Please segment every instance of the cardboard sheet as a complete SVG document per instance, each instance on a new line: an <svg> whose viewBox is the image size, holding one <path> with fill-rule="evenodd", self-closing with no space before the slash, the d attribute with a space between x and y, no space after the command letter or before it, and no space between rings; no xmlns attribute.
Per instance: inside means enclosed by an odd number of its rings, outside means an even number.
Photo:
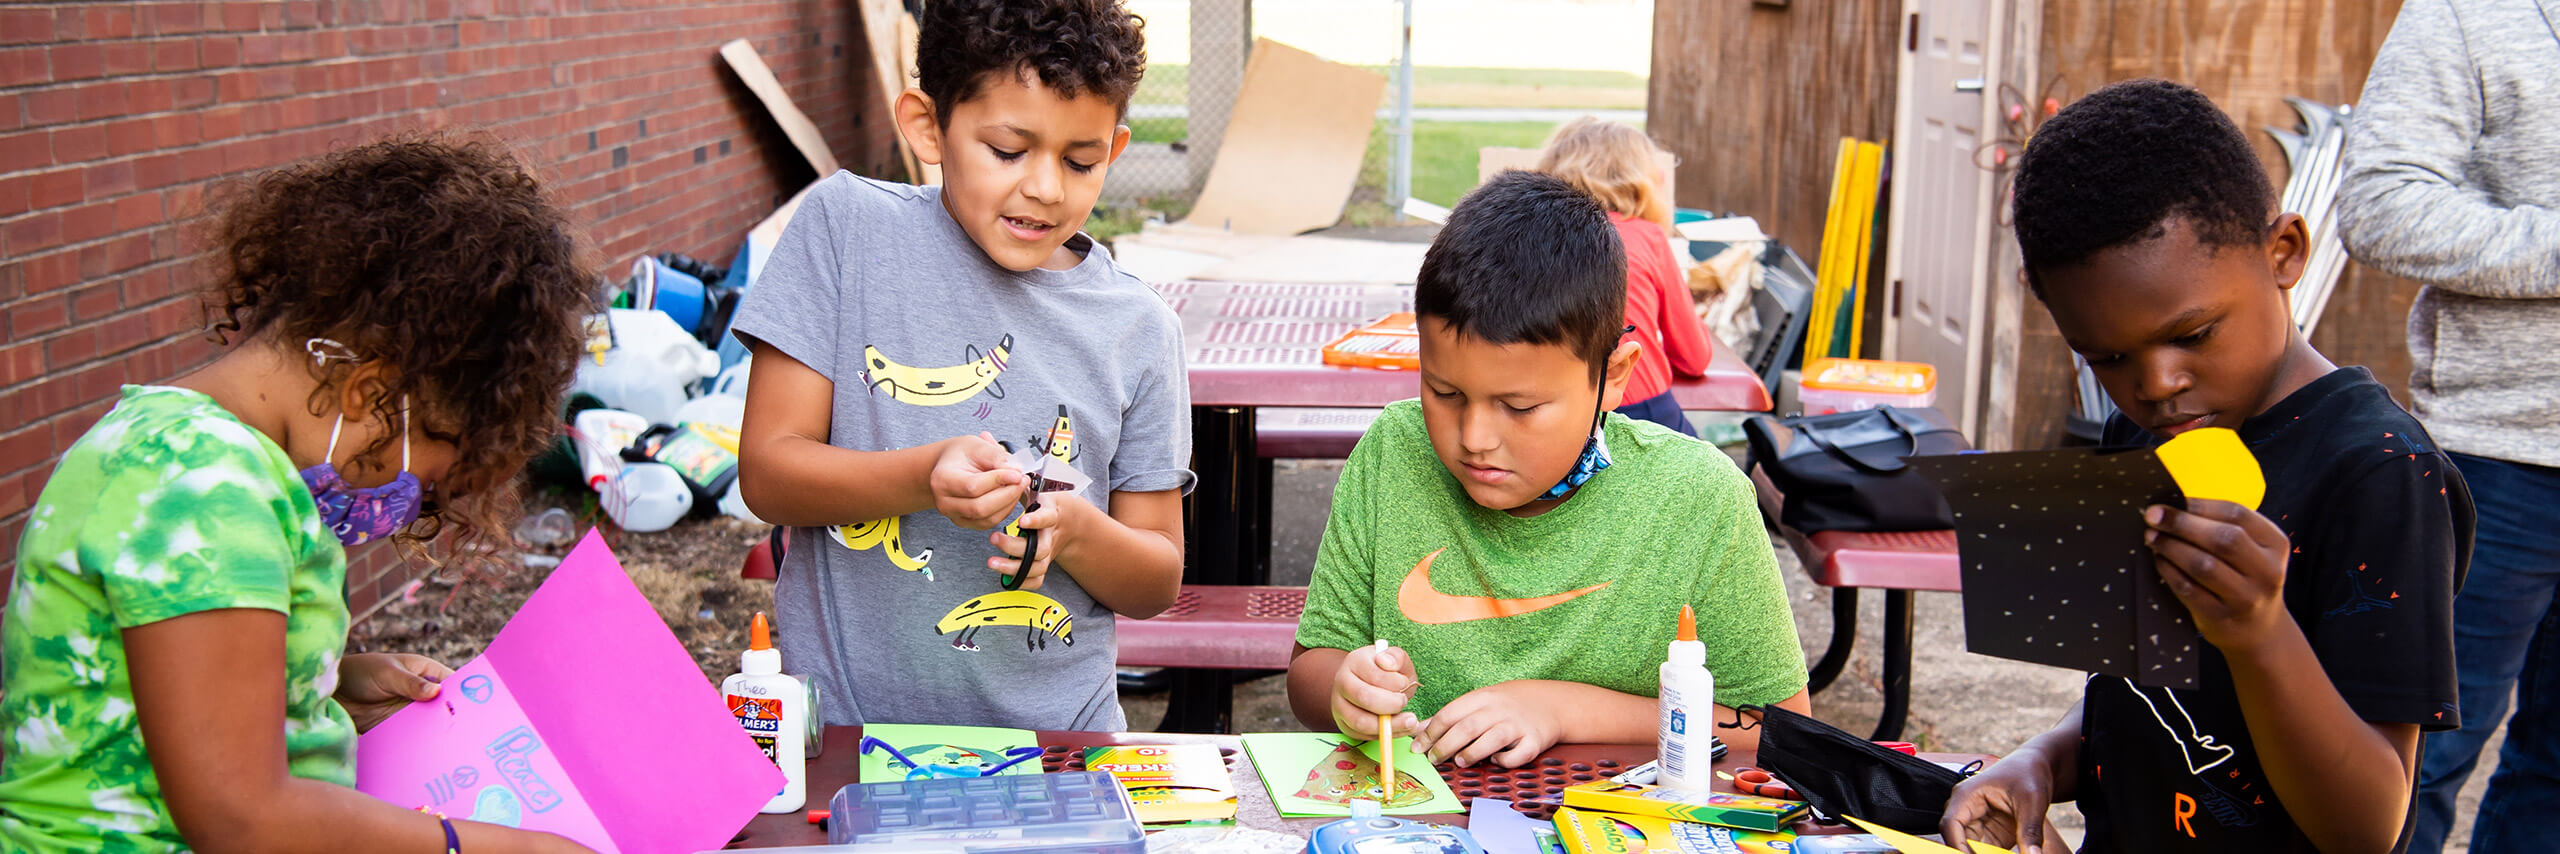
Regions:
<svg viewBox="0 0 2560 854"><path fill-rule="evenodd" d="M1334 733L1250 733L1240 737L1278 811L1285 817L1350 815L1349 802L1356 799L1375 800L1380 790L1380 742L1359 742ZM1424 755L1411 752L1411 739L1400 736L1394 740L1396 786L1387 798L1384 813L1392 815L1454 813L1464 811L1457 798Z"/></svg>
<svg viewBox="0 0 2560 854"><path fill-rule="evenodd" d="M1338 221L1356 180L1387 78L1357 67L1328 61L1302 50L1268 39L1256 39L1219 151L1187 223L1247 233L1287 235L1329 226Z"/></svg>
<svg viewBox="0 0 2560 854"><path fill-rule="evenodd" d="M591 530L492 641L483 655L457 668L434 701L410 705L359 738L357 788L402 807L426 804L460 817L552 832L605 852L687 852L720 848L785 784L781 773L740 729L689 654L635 587L596 533Z"/></svg>
<svg viewBox="0 0 2560 854"><path fill-rule="evenodd" d="M834 174L841 166L816 126L791 100L771 70L749 42L744 39L735 39L723 45L718 52L764 105L821 179Z"/></svg>

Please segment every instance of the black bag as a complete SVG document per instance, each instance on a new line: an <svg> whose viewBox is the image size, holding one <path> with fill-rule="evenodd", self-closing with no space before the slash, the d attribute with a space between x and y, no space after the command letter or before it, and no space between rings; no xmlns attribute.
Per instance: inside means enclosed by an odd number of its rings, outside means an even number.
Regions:
<svg viewBox="0 0 2560 854"><path fill-rule="evenodd" d="M1933 484L1906 469L1902 457L1948 454L1970 449L1970 445L1941 412L1930 408L1883 408L1789 418L1753 417L1743 424L1752 459L1784 495L1779 521L1805 534L1829 530L1866 532L1952 529L1952 512Z"/></svg>
<svg viewBox="0 0 2560 854"><path fill-rule="evenodd" d="M1917 834L1936 833L1954 786L1979 768L1961 772L1872 743L1815 719L1777 706L1752 708L1760 714L1761 740L1757 755L1758 766L1796 790L1830 824L1848 815L1889 828Z"/></svg>

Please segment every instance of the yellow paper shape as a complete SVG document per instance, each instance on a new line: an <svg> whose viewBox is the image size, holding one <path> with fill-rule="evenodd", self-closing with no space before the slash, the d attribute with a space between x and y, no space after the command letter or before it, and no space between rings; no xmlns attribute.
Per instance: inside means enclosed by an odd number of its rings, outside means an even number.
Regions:
<svg viewBox="0 0 2560 854"><path fill-rule="evenodd" d="M2264 497L2266 486L2258 462L2235 432L2226 428L2202 428L2178 435L2157 448L2157 455L2182 491L2189 498L2228 501L2255 510Z"/></svg>
<svg viewBox="0 0 2560 854"><path fill-rule="evenodd" d="M1869 833L1882 839L1904 854L1965 854L1957 849L1943 844L1874 824L1852 816L1846 816L1847 820ZM2017 854L2011 850L1967 839L1976 854Z"/></svg>

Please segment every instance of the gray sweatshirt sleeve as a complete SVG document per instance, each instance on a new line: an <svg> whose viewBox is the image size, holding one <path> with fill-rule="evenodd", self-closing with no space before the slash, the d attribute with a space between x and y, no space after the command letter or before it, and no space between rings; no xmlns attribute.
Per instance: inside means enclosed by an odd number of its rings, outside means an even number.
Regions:
<svg viewBox="0 0 2560 854"><path fill-rule="evenodd" d="M2504 168L2529 173L2560 169L2560 132L2546 133L2523 163L2482 159L2477 148L2492 115L2535 125L2553 118L2493 113L2523 94L2528 102L2549 94L2484 92L2482 53L2498 46L2472 43L2451 0L2409 0L2377 55L2365 88L2351 117L2340 200L2341 236L2355 259L2422 283L2471 296L2508 299L2560 297L2560 211L2532 204L2504 202L2484 186L2479 170ZM2548 30L2535 25L2514 35L2550 39ZM2519 20L2495 22L2503 28L2527 23Z"/></svg>

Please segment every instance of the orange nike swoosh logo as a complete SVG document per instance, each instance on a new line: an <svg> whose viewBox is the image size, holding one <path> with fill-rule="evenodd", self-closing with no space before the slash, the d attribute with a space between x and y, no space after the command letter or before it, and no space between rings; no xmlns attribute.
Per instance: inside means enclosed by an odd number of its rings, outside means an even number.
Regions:
<svg viewBox="0 0 2560 854"><path fill-rule="evenodd" d="M1431 586L1428 569L1444 549L1434 551L1419 561L1405 577L1398 592L1398 606L1408 619L1420 624L1444 624L1514 616L1535 612L1576 598L1608 586L1610 582L1604 582L1575 590L1534 598L1509 599L1481 596L1459 596L1442 593Z"/></svg>

